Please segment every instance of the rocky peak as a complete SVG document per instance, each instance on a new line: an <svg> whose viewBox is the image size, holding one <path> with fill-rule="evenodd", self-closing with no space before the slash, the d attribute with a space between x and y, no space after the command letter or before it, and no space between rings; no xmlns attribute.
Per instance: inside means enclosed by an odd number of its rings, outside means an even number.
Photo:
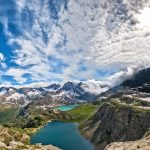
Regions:
<svg viewBox="0 0 150 150"><path fill-rule="evenodd" d="M52 84L48 86L47 85L46 89L50 89L55 90L59 89L61 86L60 84Z"/></svg>
<svg viewBox="0 0 150 150"><path fill-rule="evenodd" d="M67 82L63 85L62 89L66 91L72 90L78 85L76 83L68 81L69 82Z"/></svg>

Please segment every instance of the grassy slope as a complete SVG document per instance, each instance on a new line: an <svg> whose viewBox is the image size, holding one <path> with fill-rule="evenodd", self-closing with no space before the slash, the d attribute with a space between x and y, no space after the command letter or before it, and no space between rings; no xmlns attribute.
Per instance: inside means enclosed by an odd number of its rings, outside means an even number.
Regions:
<svg viewBox="0 0 150 150"><path fill-rule="evenodd" d="M0 124L6 125L10 127L8 128L4 127L0 125L0 133L1 131L0 138L0 142L2 142L6 144L7 145L9 145L12 140L19 142L18 141L23 143L23 145L19 145L14 149L19 150L24 149L28 149L30 148L31 150L40 149L42 150L42 148L37 146L38 145L30 145L30 135L37 131L38 129L38 123L37 126L34 128L26 128L22 129L20 128L22 124L24 124L29 121L30 122L31 117L34 121L37 116L41 121L41 125L43 124L42 122L46 122L49 120L59 120L67 122L76 122L81 123L83 120L88 118L97 110L98 106L90 104L83 104L85 105L81 105L72 110L64 112L59 111L55 110L45 110L34 108L36 107L31 107L29 110L29 116L27 119L26 117L16 118L19 112L17 108L9 107L1 107L0 112ZM0 149L7 150L7 148L0 146ZM52 149L51 146L50 149Z"/></svg>
<svg viewBox="0 0 150 150"><path fill-rule="evenodd" d="M17 108L13 108L9 107L11 108L1 109L0 110L0 124L8 124L6 123L13 121L11 120L15 119L18 112L18 109Z"/></svg>
<svg viewBox="0 0 150 150"><path fill-rule="evenodd" d="M86 104L85 105L81 105L77 107L76 108L71 110L66 113L70 116L71 116L71 119L66 120L64 121L71 122L76 122L80 123L84 120L92 116L97 109L98 107L98 105Z"/></svg>
<svg viewBox="0 0 150 150"><path fill-rule="evenodd" d="M80 105L76 107L76 108L69 111L64 111L66 112L60 111L56 112L56 113L52 110L45 110L32 108L34 107L29 108L28 113L29 111L29 117L27 118L22 117L20 118L16 118L16 117L18 113L18 109L16 108L9 107L4 109L0 109L0 124L6 124L11 126L12 123L13 125L18 127L22 125L20 124L25 124L29 119L29 122L31 118L33 119L36 117L41 118L39 119L43 122L46 122L50 120L59 120L67 122L76 122L81 123L83 120L88 118L97 110L98 106L99 105L85 104L84 105Z"/></svg>

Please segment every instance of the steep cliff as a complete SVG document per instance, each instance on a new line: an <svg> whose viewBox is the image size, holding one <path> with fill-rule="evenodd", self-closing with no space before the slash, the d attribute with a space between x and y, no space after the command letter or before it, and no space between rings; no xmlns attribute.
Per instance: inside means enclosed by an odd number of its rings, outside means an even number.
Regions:
<svg viewBox="0 0 150 150"><path fill-rule="evenodd" d="M121 98L119 99L112 99L108 101L103 103L98 110L94 115L93 117L84 122L82 126L82 130L85 136L91 140L94 143L97 150L103 150L109 143L114 142L133 141L141 139L146 132L147 132L149 127L150 127L150 108L147 106L142 106L137 99L138 103L135 103L136 100L131 98L130 100L134 102L132 103L124 100L124 102Z"/></svg>

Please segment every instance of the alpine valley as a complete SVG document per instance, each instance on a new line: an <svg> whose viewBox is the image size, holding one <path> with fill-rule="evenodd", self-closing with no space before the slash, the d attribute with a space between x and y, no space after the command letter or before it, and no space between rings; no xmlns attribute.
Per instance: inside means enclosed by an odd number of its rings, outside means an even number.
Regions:
<svg viewBox="0 0 150 150"><path fill-rule="evenodd" d="M47 122L57 120L66 123L71 123L75 122L79 123L79 129L83 136L85 136L88 140L92 142L96 150L119 150L123 149L134 150L138 149L143 150L149 150L150 146L150 133L149 129L150 125L150 93L149 89L150 79L150 68L147 68L136 73L132 78L127 80L115 87L108 89L108 86L92 83L88 84L83 82L78 83L68 82L62 85L57 84L53 84L47 87L35 88L25 88L1 87L1 98L0 121L1 125L0 144L1 149L33 149L54 150L62 147L57 148L53 146L49 145L43 146L45 145L30 144L30 137L36 132L37 132L47 124ZM65 111L58 109L58 106L66 105L67 106L72 105L77 105L73 109ZM95 87L99 90L101 94L97 94L98 92L95 92Z"/></svg>
<svg viewBox="0 0 150 150"><path fill-rule="evenodd" d="M0 0L0 150L150 150L150 0Z"/></svg>

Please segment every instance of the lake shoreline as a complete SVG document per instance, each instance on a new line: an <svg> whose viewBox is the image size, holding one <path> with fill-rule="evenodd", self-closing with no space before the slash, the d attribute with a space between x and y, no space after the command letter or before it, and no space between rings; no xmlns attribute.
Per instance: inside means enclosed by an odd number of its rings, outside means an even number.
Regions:
<svg viewBox="0 0 150 150"><path fill-rule="evenodd" d="M72 120L69 119L53 119L51 120L50 120L46 122L42 123L43 124L39 127L41 128L38 128L34 134L40 130L40 129L45 127L46 126L50 123L55 122L61 122L65 124L66 123L71 123L78 124L78 125L77 129L79 134L83 137L84 137L84 139L91 143L93 146L94 148L94 145L89 141L90 140L86 138L82 132L82 129L81 131L80 126L82 122L79 120L74 119L76 120L72 119L74 120L70 119ZM84 109L88 109L86 107L88 106L89 107L92 105L90 104L83 105L85 104L81 105L77 105L80 107L76 107L71 110L67 111L62 111L63 112L69 113L76 112L76 110L79 114L83 114L77 111L81 110L80 111ZM94 113L90 113L90 115L86 115L86 119L87 118L93 114ZM62 112L60 110L56 110L59 112ZM82 121L84 120L83 118ZM96 107L94 109L97 107L93 106Z"/></svg>
<svg viewBox="0 0 150 150"><path fill-rule="evenodd" d="M87 150L92 150L94 149L94 145L81 134L80 131L79 126L80 124L75 122L73 123L67 123L62 121L54 120L56 121L46 122L48 123L30 137L30 143L32 144L41 143L42 145L46 145L50 144L60 148L61 150L64 146L66 148L63 150L69 150L68 146L69 147L70 147L74 144L73 148L74 147L77 147L78 150L80 150L80 144L82 148L83 147L86 147ZM73 142L71 143L73 144L69 145L65 142L70 141L69 143ZM60 137L60 141L56 144L54 143L57 142L59 139ZM52 140L48 143L47 139L48 140L50 140L50 139ZM37 141L37 142L34 141L38 140ZM77 142L76 144L74 143ZM51 137L53 138L50 138ZM42 139L39 139L40 138ZM56 140L53 140L54 139ZM60 145L62 146L59 146Z"/></svg>

